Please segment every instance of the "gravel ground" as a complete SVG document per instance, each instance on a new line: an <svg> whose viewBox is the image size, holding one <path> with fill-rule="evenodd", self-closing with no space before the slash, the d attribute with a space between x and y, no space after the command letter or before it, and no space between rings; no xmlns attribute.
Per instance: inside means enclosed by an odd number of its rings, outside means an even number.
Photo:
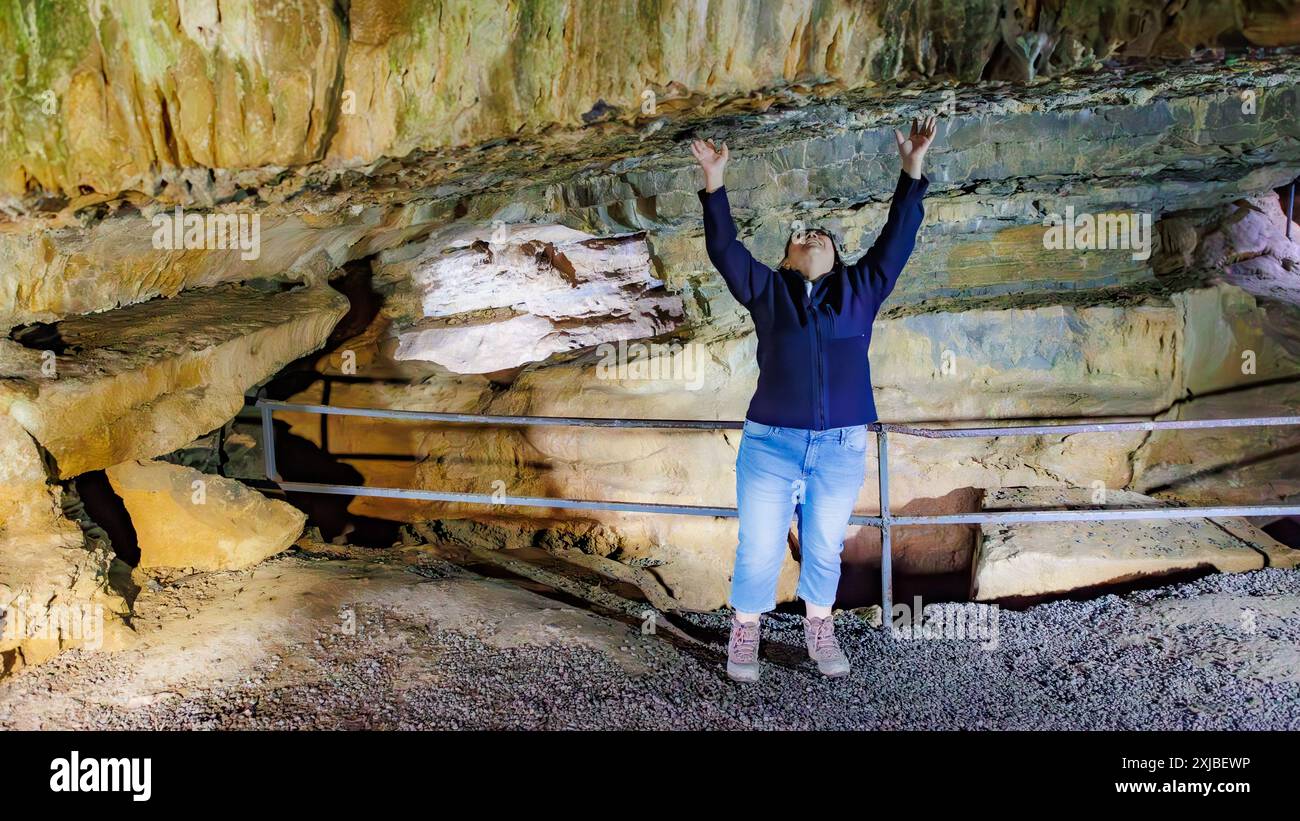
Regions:
<svg viewBox="0 0 1300 821"><path fill-rule="evenodd" d="M1060 601L1017 612L1000 610L995 650L974 639L900 639L850 612L837 618L839 636L855 667L848 679L824 680L803 655L798 617L782 613L765 618L763 636L764 671L760 683L743 686L726 679L722 661L726 614L690 615L695 634L718 643L706 650L680 645L596 616L622 643L610 653L588 643L524 641L505 647L480 630L445 627L380 604L357 606L354 636L324 629L317 640L287 645L249 666L241 680L166 686L126 704L85 696L41 726L186 729L195 728L904 729L1300 729L1300 570L1269 569L1241 574L1213 575L1188 584L1079 602ZM0 685L0 727L22 724L52 688L111 687L130 654L82 656L71 652ZM456 580L443 580L442 592L454 596ZM544 612L571 608L546 600Z"/></svg>

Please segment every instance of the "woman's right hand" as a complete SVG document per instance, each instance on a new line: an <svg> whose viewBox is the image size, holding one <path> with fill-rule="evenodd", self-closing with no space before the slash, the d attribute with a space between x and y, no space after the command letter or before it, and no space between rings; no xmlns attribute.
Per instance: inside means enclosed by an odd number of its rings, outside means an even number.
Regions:
<svg viewBox="0 0 1300 821"><path fill-rule="evenodd" d="M711 193L723 186L725 168L729 158L729 149L724 141L719 149L712 140L701 140L697 139L692 141L691 150L703 170L705 178L705 190Z"/></svg>

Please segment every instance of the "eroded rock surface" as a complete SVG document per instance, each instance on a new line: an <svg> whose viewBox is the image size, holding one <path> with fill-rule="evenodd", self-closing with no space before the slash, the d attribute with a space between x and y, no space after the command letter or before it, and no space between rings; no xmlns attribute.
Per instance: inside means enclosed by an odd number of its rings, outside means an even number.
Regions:
<svg viewBox="0 0 1300 821"><path fill-rule="evenodd" d="M1217 209L1206 220L1211 229L1189 250L1193 265L1222 272L1223 278L1260 297L1300 306L1300 230L1293 229L1287 237L1286 203L1281 202L1277 194L1271 193L1241 199Z"/></svg>
<svg viewBox="0 0 1300 821"><path fill-rule="evenodd" d="M1126 248L1078 253L1043 248L1043 221L1054 213L1131 212L1150 215L1156 235L1162 214L1223 204L1285 184L1300 173L1300 129L1296 116L1300 70L1284 59L1217 65L1105 70L1031 86L927 87L895 91L866 88L819 98L792 99L760 112L741 106L674 111L670 124L643 139L617 124L603 124L433 155L419 154L361 172L314 167L220 204L220 213L261 217L262 255L252 261L222 250L160 251L152 247L151 212L168 210L148 198L66 206L58 216L0 225L0 259L13 259L14 288L0 291L0 321L5 327L126 304L191 286L257 278L300 279L414 240L445 248L472 231L486 238L502 223L512 230L557 224L601 238L646 231L657 277L682 297L691 323L723 324L738 320L737 307L714 276L701 242L697 172L683 139L697 133L726 140L735 151L727 182L742 236L759 259L776 261L794 220L826 225L841 235L847 257L865 250L883 223L898 171L892 130L918 114L948 110L931 163L927 224L909 270L886 307L917 305L939 297L1069 291L1151 283L1150 263Z"/></svg>
<svg viewBox="0 0 1300 821"><path fill-rule="evenodd" d="M60 503L62 488L49 482L35 442L13 419L0 414L0 661L0 672L8 672L27 665L40 663L60 651L76 646L91 650L120 648L129 633L122 620L127 607L122 597L109 586L108 577L112 556L106 543L88 543L78 525L64 516Z"/></svg>
<svg viewBox="0 0 1300 821"><path fill-rule="evenodd" d="M718 96L784 86L797 97L898 78L941 77L972 81L988 76L1020 80L1093 68L1106 59L1130 56L1184 57L1206 45L1283 45L1300 39L1300 22L1271 0L1169 7L1157 0L1069 0L1051 5L993 0L935 4L840 0L810 5L792 0L741 3L660 2L632 13L599 0L563 4L454 2L425 4L403 0L256 0L231 8L214 0L113 3L57 0L9 4L0 15L0 37L11 57L0 64L0 84L11 91L0 103L7 138L0 145L0 194L17 197L38 188L75 195L87 189L103 194L129 189L175 198L205 200L328 156L334 162L367 163L420 148L439 148L536 131L547 125L622 119L650 128L662 115Z"/></svg>

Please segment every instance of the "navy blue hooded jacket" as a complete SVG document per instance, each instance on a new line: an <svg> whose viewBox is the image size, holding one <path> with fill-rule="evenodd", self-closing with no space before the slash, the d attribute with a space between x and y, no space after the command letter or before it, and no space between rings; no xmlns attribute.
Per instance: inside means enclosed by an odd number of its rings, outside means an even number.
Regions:
<svg viewBox="0 0 1300 821"><path fill-rule="evenodd" d="M745 418L764 424L817 431L878 421L872 391L868 353L873 320L894 286L913 249L924 214L922 200L930 182L924 174L919 181L900 171L886 224L873 246L854 264L839 263L815 282L808 294L801 273L786 268L771 269L755 260L738 238L724 186L711 193L701 190L707 252L734 297L751 313L758 337L759 381Z"/></svg>

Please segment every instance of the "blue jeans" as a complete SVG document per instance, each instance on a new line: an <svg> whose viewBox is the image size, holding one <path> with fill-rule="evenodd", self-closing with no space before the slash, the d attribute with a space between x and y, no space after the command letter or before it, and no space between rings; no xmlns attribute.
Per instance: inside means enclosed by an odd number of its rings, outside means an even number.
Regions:
<svg viewBox="0 0 1300 821"><path fill-rule="evenodd" d="M834 604L840 575L840 559L849 518L864 481L868 431L864 424L818 431L768 425L746 420L736 462L739 538L729 603L737 612L760 613L774 609L778 578L787 550L787 537L792 517L797 513L801 563L797 595L807 603L828 608Z"/></svg>

